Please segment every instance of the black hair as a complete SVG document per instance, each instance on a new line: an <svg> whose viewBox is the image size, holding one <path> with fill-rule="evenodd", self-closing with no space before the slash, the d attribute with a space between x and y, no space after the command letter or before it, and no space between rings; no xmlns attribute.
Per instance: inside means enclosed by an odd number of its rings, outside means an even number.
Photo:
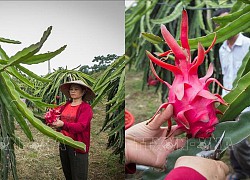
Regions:
<svg viewBox="0 0 250 180"><path fill-rule="evenodd" d="M85 92L83 96L82 95L82 100L86 102L85 98L87 90L87 87L86 87L82 85L81 88L82 86L82 90L86 91Z"/></svg>
<svg viewBox="0 0 250 180"><path fill-rule="evenodd" d="M217 17L224 13L228 12L229 13L231 9L229 8L221 8L217 9L217 10L213 12L213 17ZM217 24L214 20L213 22L213 29L217 29L215 28L219 26L219 24Z"/></svg>

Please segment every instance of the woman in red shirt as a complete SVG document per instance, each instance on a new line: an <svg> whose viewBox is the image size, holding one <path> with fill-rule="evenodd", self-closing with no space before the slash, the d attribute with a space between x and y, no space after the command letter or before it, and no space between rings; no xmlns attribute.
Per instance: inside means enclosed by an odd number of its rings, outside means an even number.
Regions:
<svg viewBox="0 0 250 180"><path fill-rule="evenodd" d="M65 96L70 99L65 104L61 106L61 115L59 119L51 125L56 128L60 128L62 133L66 136L70 137L77 141L83 142L86 146L85 152L79 149L75 149L67 145L60 143L59 148L61 161L63 170L66 180L87 180L88 172L88 155L90 143L90 123L93 116L92 108L87 102L93 99L95 95L92 89L88 85L78 79L77 81L66 82L60 86L60 89Z"/></svg>

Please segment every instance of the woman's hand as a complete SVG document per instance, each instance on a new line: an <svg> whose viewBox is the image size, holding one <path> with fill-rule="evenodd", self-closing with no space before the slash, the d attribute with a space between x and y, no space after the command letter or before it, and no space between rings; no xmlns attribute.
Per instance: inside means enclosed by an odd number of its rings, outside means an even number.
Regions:
<svg viewBox="0 0 250 180"><path fill-rule="evenodd" d="M58 119L54 122L53 122L51 126L54 128L59 128L63 126L64 124L64 122L59 119Z"/></svg>
<svg viewBox="0 0 250 180"><path fill-rule="evenodd" d="M169 119L170 119L173 113L173 108L170 104L166 109L159 114L146 126L147 121L142 122L135 125L131 127L125 131L125 152L126 164L130 163L134 163L151 166L160 168L164 168L166 163L167 156L176 149L181 148L185 145L186 138L178 138L174 137L184 132L175 129L178 127L173 125L170 133L170 137L166 138L167 131L168 127L161 127L161 125Z"/></svg>

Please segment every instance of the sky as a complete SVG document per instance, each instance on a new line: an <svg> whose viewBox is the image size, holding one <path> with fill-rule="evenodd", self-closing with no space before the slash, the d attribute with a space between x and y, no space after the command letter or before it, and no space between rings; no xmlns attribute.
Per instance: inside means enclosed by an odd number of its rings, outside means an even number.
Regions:
<svg viewBox="0 0 250 180"><path fill-rule="evenodd" d="M38 42L42 36L43 32L50 26L52 26L52 32L38 54L54 51L65 45L67 45L66 49L60 54L50 60L51 71L60 67L71 69L75 68L80 65L87 65L92 66L94 57L103 55L105 56L109 54L123 55L125 52L125 32L124 21L125 2L121 0L117 1L111 1L105 0L107 1L0 1L0 20L1 24L0 29L0 37L21 41L21 44L10 44L0 42L1 47L6 51L7 55L12 56L22 49ZM23 65L38 75L44 75L48 73L48 62L44 62L36 65Z"/></svg>
<svg viewBox="0 0 250 180"><path fill-rule="evenodd" d="M132 6L136 1L137 0L125 0L125 7L128 8Z"/></svg>

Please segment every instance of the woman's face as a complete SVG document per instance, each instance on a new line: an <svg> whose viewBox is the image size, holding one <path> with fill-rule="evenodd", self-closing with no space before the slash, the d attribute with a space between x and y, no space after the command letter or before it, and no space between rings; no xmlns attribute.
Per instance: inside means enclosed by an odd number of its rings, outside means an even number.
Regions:
<svg viewBox="0 0 250 180"><path fill-rule="evenodd" d="M72 84L70 87L69 94L70 92L70 97L73 99L78 99L82 98L83 94L84 96L85 90L83 90L82 86L77 84Z"/></svg>

